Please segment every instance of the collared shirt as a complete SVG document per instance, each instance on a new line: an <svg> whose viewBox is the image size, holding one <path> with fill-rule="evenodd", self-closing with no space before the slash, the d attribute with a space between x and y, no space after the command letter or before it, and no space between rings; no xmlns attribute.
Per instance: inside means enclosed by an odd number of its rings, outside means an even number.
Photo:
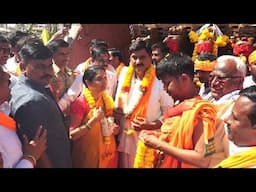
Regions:
<svg viewBox="0 0 256 192"><path fill-rule="evenodd" d="M221 104L229 100L236 100L239 96L239 94L240 90L236 90L223 96L217 100L213 98L210 101L215 104Z"/></svg>
<svg viewBox="0 0 256 192"><path fill-rule="evenodd" d="M18 133L27 135L29 139L33 138L39 126L42 125L47 131L47 149L46 151L50 160L55 168L67 168L71 167L71 149L69 137L68 132L64 124L64 120L63 115L54 99L46 92L45 87L41 85L36 83L30 79L23 75L21 75L18 81L11 91L12 95L12 98L10 102L11 106L11 113L14 118L19 125Z"/></svg>

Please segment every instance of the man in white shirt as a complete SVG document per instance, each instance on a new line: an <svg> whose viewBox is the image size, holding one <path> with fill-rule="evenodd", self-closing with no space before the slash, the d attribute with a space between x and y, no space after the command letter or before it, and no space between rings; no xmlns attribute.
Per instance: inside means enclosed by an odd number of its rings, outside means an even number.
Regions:
<svg viewBox="0 0 256 192"><path fill-rule="evenodd" d="M119 77L119 81L117 91L115 98L116 107L120 108L115 112L117 117L119 115L119 120L124 123L121 123L120 143L119 141L118 151L120 152L120 168L132 168L134 163L134 158L135 158L138 140L138 136L141 130L145 129L152 130L160 129L162 122L162 116L168 108L173 106L173 98L167 94L162 83L155 75L155 67L152 62L151 53L151 49L146 44L146 42L138 39L132 43L129 49L131 56L130 66L123 70L122 71ZM120 114L124 115L122 120Z"/></svg>
<svg viewBox="0 0 256 192"><path fill-rule="evenodd" d="M231 110L235 100L239 97L239 92L243 89L243 85L244 79L246 75L247 70L246 68L246 64L238 57L230 55L224 55L217 58L217 62L213 70L210 74L209 78L211 90L211 97L210 101L217 105L218 109L218 119L221 121L217 124L218 128L216 134L220 132L226 131L223 126L220 122L231 113ZM229 141L229 156L231 153L235 153L240 150L239 147ZM215 139L221 139L220 137ZM226 139L226 134L224 134Z"/></svg>

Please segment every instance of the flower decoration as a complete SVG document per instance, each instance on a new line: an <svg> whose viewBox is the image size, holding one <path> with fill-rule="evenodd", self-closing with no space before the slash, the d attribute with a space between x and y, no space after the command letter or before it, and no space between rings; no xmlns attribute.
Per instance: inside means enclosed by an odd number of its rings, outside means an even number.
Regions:
<svg viewBox="0 0 256 192"><path fill-rule="evenodd" d="M207 28L203 30L198 39L201 40L213 39L214 35L213 32L209 31Z"/></svg>
<svg viewBox="0 0 256 192"><path fill-rule="evenodd" d="M144 93L146 92L149 85L149 82L151 82L154 76L154 75L151 74L155 73L155 69L153 65L151 65L147 71L145 73L144 77L141 82L140 86L140 90ZM128 92L130 91L131 81L134 70L134 66L132 65L131 64L128 68L124 82L122 86L122 92Z"/></svg>
<svg viewBox="0 0 256 192"><path fill-rule="evenodd" d="M104 106L105 110L105 114L107 117L112 115L114 107L114 102L112 98L108 95L106 91L104 91L102 95L103 104L106 106ZM94 98L91 93L91 91L87 88L85 88L84 91L84 95L89 105L90 109L92 109L96 107L96 102Z"/></svg>
<svg viewBox="0 0 256 192"><path fill-rule="evenodd" d="M218 47L224 47L228 44L229 40L228 36L222 34L222 33L218 27L218 26L214 24L211 29L210 24L207 24L203 26L196 32L194 31L190 31L189 36L191 42L194 43L195 43L194 50L192 56L192 60L195 61L198 55L199 54L204 52L213 53L216 57L218 54Z"/></svg>
<svg viewBox="0 0 256 192"><path fill-rule="evenodd" d="M152 168L154 167L155 153L156 151L153 149L146 146L143 141L139 140L137 145L137 149L133 167L136 168Z"/></svg>
<svg viewBox="0 0 256 192"><path fill-rule="evenodd" d="M225 47L229 41L229 37L225 35L217 37L216 42L215 40L215 45L216 43L218 47Z"/></svg>
<svg viewBox="0 0 256 192"><path fill-rule="evenodd" d="M137 92L131 101L129 97L129 94L131 86L132 78L134 74L134 67L131 63L128 68L122 85L120 94L118 99L119 103L118 105L122 106L124 114L125 114L126 120L127 121L131 120L137 116L144 117L145 117L147 107L147 103L149 99L153 83L155 79L155 68L153 64L152 63L148 69L147 69L143 78L140 83L139 88L138 90L134 90ZM132 134L133 132L128 129L126 133L127 134Z"/></svg>
<svg viewBox="0 0 256 192"><path fill-rule="evenodd" d="M91 109L101 106L101 108L104 104L105 113L105 117L109 117L113 115L114 103L113 98L108 95L106 91L103 92L101 99L101 101L96 103L95 99L94 98L91 93L91 91L87 88L85 88L84 91L84 96L90 108ZM103 136L104 144L110 144L111 140L110 136ZM101 122L101 127L104 126L108 126L108 122L106 121L103 122L105 123L104 125L102 120ZM103 120L107 119L105 118L101 119ZM100 106L97 106L98 105Z"/></svg>
<svg viewBox="0 0 256 192"><path fill-rule="evenodd" d="M191 42L194 43L198 42L198 37L195 31L190 31L189 33L189 37Z"/></svg>

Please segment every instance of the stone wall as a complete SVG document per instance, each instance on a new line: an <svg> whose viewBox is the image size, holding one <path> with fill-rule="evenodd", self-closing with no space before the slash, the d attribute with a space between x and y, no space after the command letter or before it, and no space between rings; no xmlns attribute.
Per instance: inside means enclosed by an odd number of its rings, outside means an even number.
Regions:
<svg viewBox="0 0 256 192"><path fill-rule="evenodd" d="M129 24L82 24L83 28L81 32L79 34L77 39L73 42L70 67L73 69L74 68L79 64L84 61L89 57L90 57L89 52L89 44L91 40L92 39L97 38L104 39L109 44L109 48L113 48L114 47L120 49L122 53L124 56L126 62L128 62L128 48L130 44L131 40L130 32L129 28Z"/></svg>

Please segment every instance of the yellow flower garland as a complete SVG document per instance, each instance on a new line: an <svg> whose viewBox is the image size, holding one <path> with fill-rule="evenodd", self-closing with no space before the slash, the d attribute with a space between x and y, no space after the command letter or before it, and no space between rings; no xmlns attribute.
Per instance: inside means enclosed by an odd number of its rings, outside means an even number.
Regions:
<svg viewBox="0 0 256 192"><path fill-rule="evenodd" d="M153 73L155 73L155 68L152 64L146 72L142 81L140 85L140 89L143 93L146 92L150 82L151 82L154 77ZM131 82L132 76L134 72L134 67L131 63L128 68L125 79L122 86L122 92L127 92L129 93L131 85Z"/></svg>
<svg viewBox="0 0 256 192"><path fill-rule="evenodd" d="M151 168L158 167L161 160L164 153L162 151L151 148L145 145L144 141L140 139L139 141L138 141L136 153L133 167L136 168ZM162 141L167 141L168 134L163 134L158 138Z"/></svg>
<svg viewBox="0 0 256 192"><path fill-rule="evenodd" d="M225 47L229 41L229 37L225 35L219 36L215 41L214 38L214 33L209 31L209 29L204 29L199 36L194 31L190 31L189 34L190 41L193 43L195 43L194 48L194 50L192 56L192 60L195 61L197 57L198 53L197 51L198 47L198 40L203 40L203 41L208 39L212 39L214 43L213 46L213 53L216 57L218 54L218 47Z"/></svg>
<svg viewBox="0 0 256 192"><path fill-rule="evenodd" d="M154 167L155 155L155 150L146 146L143 141L139 140L137 145L137 149L133 167L136 168L152 168Z"/></svg>
<svg viewBox="0 0 256 192"><path fill-rule="evenodd" d="M200 90L200 89L202 85L202 84L199 79L198 77L194 77L193 81L196 86L197 86L198 90Z"/></svg>
<svg viewBox="0 0 256 192"><path fill-rule="evenodd" d="M130 64L127 70L127 72L124 81L122 85L121 92L119 96L119 100L122 104L121 105L127 118L133 119L134 116L139 115L137 116L142 116L146 114L140 114L145 112L146 110L146 106L144 106L145 101L143 100L146 100L149 99L144 97L148 97L147 91L150 90L151 92L152 85L155 78L155 68L153 64L148 68L141 82L140 87L140 92L135 100L133 100L132 104L128 105L128 97L131 86L131 82L134 71L134 65ZM129 135L134 133L134 130L130 129L124 132ZM141 110L136 110L139 108L144 108ZM138 106L141 105L140 107Z"/></svg>
<svg viewBox="0 0 256 192"><path fill-rule="evenodd" d="M196 43L198 41L198 37L195 31L190 31L189 34L190 41L193 43Z"/></svg>
<svg viewBox="0 0 256 192"><path fill-rule="evenodd" d="M85 88L84 91L84 96L85 96L91 110L92 109L96 106L94 105L96 105L95 100L90 91L88 88Z"/></svg>
<svg viewBox="0 0 256 192"><path fill-rule="evenodd" d="M113 98L108 95L106 91L104 91L102 95L102 101L104 106L105 112L105 116L108 117L112 116L113 115L114 103ZM89 104L90 110L96 107L98 107L102 106L101 102L100 101L97 105L94 98L91 93L91 91L87 88L85 88L83 92L86 100L87 100L88 104ZM110 137L108 136L104 136L104 143L106 144L110 144Z"/></svg>
<svg viewBox="0 0 256 192"><path fill-rule="evenodd" d="M112 97L109 96L105 90L102 95L103 100L105 107L104 105L105 109L105 116L112 116L114 107L114 102L112 98ZM84 91L84 96L85 96L91 110L92 109L99 106L96 106L96 104L95 100L90 91L88 88L85 88Z"/></svg>

